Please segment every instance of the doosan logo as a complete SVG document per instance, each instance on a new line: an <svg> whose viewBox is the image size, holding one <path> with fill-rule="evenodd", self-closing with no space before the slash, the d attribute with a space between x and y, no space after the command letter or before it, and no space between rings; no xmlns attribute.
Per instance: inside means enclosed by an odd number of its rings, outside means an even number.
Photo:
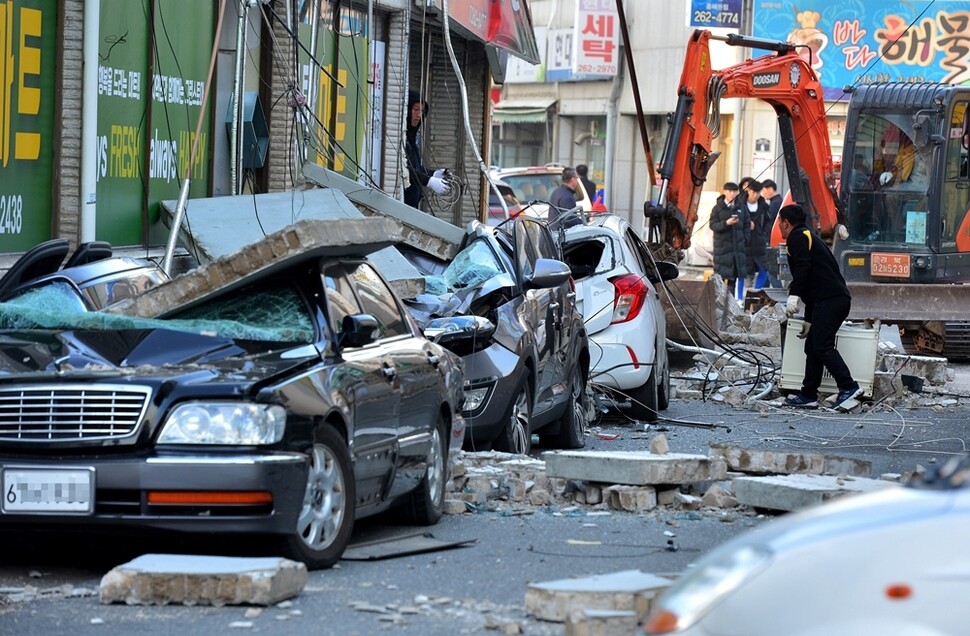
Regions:
<svg viewBox="0 0 970 636"><path fill-rule="evenodd" d="M752 84L755 86L765 87L778 85L780 82L780 73L774 72L776 73L770 73L754 75L752 79Z"/></svg>

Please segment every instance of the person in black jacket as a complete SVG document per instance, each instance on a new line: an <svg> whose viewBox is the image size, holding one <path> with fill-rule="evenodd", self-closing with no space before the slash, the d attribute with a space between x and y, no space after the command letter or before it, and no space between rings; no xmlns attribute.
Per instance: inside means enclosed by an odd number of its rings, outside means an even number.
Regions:
<svg viewBox="0 0 970 636"><path fill-rule="evenodd" d="M712 210L709 224L713 234L713 265L715 273L723 278L733 293L738 280L743 281L746 275L746 243L750 234L750 221L747 210L736 206L739 188L736 183L728 182L723 185L722 193Z"/></svg>
<svg viewBox="0 0 970 636"><path fill-rule="evenodd" d="M748 285L753 289L762 288L767 281L768 277L766 261L769 228L768 224L769 210L768 204L761 195L762 185L757 180L749 179L741 185L741 203L739 207L743 207L747 209L751 221L750 234L746 246Z"/></svg>
<svg viewBox="0 0 970 636"><path fill-rule="evenodd" d="M409 183L404 193L404 200L406 204L419 209L421 202L424 197L423 187L427 187L437 194L443 194L448 190L448 186L444 179L445 169L429 170L424 167L421 154L419 130L422 122L429 112L428 103L422 100L417 92L410 90L406 115L406 132L405 151L408 169Z"/></svg>
<svg viewBox="0 0 970 636"><path fill-rule="evenodd" d="M806 226L806 216L800 205L788 205L781 208L779 226L786 245L789 266L792 276L786 310L788 316L794 315L803 302L805 309L805 324L799 337L805 339L805 373L801 391L786 400L785 405L800 408L817 408L817 395L824 369L828 370L839 388L834 406L838 408L846 402L861 395L863 391L852 377L846 364L835 346L836 333L850 312L851 298L835 257L820 237Z"/></svg>

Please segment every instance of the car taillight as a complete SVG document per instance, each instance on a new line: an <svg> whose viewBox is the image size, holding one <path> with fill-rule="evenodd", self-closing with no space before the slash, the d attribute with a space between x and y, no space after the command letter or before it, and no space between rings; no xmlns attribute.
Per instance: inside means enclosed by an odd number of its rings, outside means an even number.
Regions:
<svg viewBox="0 0 970 636"><path fill-rule="evenodd" d="M647 283L640 276L630 274L612 280L615 289L614 310L611 324L622 323L633 319L639 314L649 290Z"/></svg>

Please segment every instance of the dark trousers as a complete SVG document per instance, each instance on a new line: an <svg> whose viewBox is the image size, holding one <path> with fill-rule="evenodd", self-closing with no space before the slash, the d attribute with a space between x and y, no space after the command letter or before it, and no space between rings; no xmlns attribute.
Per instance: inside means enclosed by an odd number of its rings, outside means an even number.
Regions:
<svg viewBox="0 0 970 636"><path fill-rule="evenodd" d="M807 317L811 325L805 344L806 359L805 372L801 393L808 397L816 397L823 376L823 367L828 370L840 390L855 387L856 383L842 357L835 347L836 333L849 313L851 300L847 297L836 297L814 302L811 311L811 316Z"/></svg>

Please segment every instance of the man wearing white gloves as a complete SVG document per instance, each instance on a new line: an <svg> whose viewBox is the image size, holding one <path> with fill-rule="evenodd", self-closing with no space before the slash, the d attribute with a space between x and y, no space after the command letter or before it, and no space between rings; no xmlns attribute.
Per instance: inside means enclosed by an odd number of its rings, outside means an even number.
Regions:
<svg viewBox="0 0 970 636"><path fill-rule="evenodd" d="M405 147L409 176L409 185L405 190L404 197L405 203L419 209L423 196L423 186L427 187L437 194L443 194L448 191L449 186L445 180L447 170L442 168L431 172L424 167L422 162L419 131L422 122L429 112L429 105L414 91L410 91L408 100L406 142Z"/></svg>
<svg viewBox="0 0 970 636"><path fill-rule="evenodd" d="M837 408L844 403L861 395L863 391L852 377L847 366L835 346L836 332L849 314L851 298L835 257L821 238L807 227L805 213L798 204L781 207L779 226L786 245L789 266L792 276L786 308L787 316L794 316L803 306L806 326L798 337L805 339L806 362L804 379L800 392L787 398L785 405L798 408L816 408L818 389L821 383L823 368L828 370L838 386L839 392L834 405Z"/></svg>

